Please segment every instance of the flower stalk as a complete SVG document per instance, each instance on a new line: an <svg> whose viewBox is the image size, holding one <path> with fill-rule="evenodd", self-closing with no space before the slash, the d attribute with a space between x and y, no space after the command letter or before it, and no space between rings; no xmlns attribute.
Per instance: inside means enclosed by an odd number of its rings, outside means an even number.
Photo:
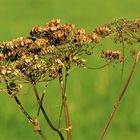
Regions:
<svg viewBox="0 0 140 140"><path fill-rule="evenodd" d="M60 67L59 72L59 79L61 91L62 100L62 104L64 109L65 120L66 126L66 130L65 128L67 135L67 140L71 140L72 138L71 132L72 126L70 121L70 117L69 112L67 100L65 89L64 77L63 76L62 70Z"/></svg>

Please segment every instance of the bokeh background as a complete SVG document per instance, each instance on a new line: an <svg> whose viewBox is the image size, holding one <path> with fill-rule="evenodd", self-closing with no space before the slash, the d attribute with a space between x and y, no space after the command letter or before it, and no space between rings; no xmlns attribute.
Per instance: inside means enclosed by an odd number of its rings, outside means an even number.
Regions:
<svg viewBox="0 0 140 140"><path fill-rule="evenodd" d="M10 40L21 36L26 37L28 34L32 26L41 26L45 24L45 22L55 18L60 18L62 22L75 24L77 28L85 28L89 32L93 30L96 27L113 20L113 19L122 18L134 19L140 16L140 0L64 0L0 0L0 41ZM94 71L82 69L74 69L69 76L67 92L72 125L73 125L73 140L98 140L103 128L121 88L129 73L133 61L129 55L129 50L126 49L126 56L128 57L125 66L123 79L121 82L121 64L114 64L102 70ZM106 135L104 140L139 140L140 138L140 85L139 86L140 80L139 76L140 72L140 65L138 64L131 82L126 94ZM1 92L0 95L0 140L39 140L40 138L33 130L31 125L25 118L11 98ZM49 84L48 91L44 101L44 104L51 119L56 126L57 124L57 119L59 112L59 94L60 94L58 81L57 80ZM37 104L32 92L32 90L29 85L25 85L24 89L20 96L25 108L29 111L32 116L35 116L37 111ZM57 140L59 139L55 133L43 122L43 118L40 114L41 124L49 140ZM94 56L87 58L89 65L95 67L103 63L101 59L96 57L96 51ZM101 47L99 49L116 47L121 49L121 45L114 45L110 40L102 43ZM42 91L41 85L37 87Z"/></svg>

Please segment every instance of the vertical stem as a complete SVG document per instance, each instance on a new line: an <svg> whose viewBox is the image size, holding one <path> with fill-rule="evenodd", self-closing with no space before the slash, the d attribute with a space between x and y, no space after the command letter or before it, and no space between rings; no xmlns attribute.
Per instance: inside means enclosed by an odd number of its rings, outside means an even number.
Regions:
<svg viewBox="0 0 140 140"><path fill-rule="evenodd" d="M70 121L70 117L68 108L67 99L65 91L65 85L63 75L61 67L59 70L59 78L61 90L62 95L62 99L64 110L65 120L66 126L67 136L67 140L71 140L72 138L71 133L71 129L72 127Z"/></svg>
<svg viewBox="0 0 140 140"><path fill-rule="evenodd" d="M99 140L103 140L104 137L108 128L109 128L109 126L115 114L116 110L117 110L120 103L122 99L129 84L130 80L132 76L137 63L139 54L140 54L140 49L137 54L136 58L132 67L130 73L126 82L120 94L119 95L119 96L114 105L114 107L110 115L109 119L108 119L104 129L103 130L99 139Z"/></svg>
<svg viewBox="0 0 140 140"><path fill-rule="evenodd" d="M61 118L63 110L63 106L64 108L63 104L63 100L62 99L62 104L61 105L59 117L58 124L58 128L62 127L61 126ZM67 82L68 76L69 75L68 72L68 68L66 68L65 81L65 85L64 92L66 93Z"/></svg>
<svg viewBox="0 0 140 140"><path fill-rule="evenodd" d="M124 67L125 64L123 62L121 70L121 82L123 79ZM122 56L125 57L125 49L124 42L122 42Z"/></svg>

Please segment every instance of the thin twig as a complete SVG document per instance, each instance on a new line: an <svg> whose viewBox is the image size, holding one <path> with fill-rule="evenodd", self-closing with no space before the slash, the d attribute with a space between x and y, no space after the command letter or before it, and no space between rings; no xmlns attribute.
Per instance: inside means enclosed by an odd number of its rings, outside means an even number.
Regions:
<svg viewBox="0 0 140 140"><path fill-rule="evenodd" d="M109 62L103 65L104 66L96 67L84 67L84 68L92 70L96 70L101 69L107 66L109 66L112 61L109 61Z"/></svg>
<svg viewBox="0 0 140 140"><path fill-rule="evenodd" d="M15 100L17 104L22 112L26 117L29 121L30 122L31 122L34 127L34 122L35 122L31 116L27 113L21 103L17 97L14 97ZM41 128L39 131L35 131L38 132L42 139L43 140L47 140L47 139L41 130Z"/></svg>
<svg viewBox="0 0 140 140"><path fill-rule="evenodd" d="M35 83L33 83L35 82L31 83L33 87L34 93L35 91L36 98L40 107L41 110L43 114L45 119L49 125L52 129L53 130L58 133L59 137L60 135L61 140L64 140L64 138L62 134L58 129L54 127L49 118L43 106L42 106L40 98L37 90L36 87Z"/></svg>
<svg viewBox="0 0 140 140"><path fill-rule="evenodd" d="M116 110L117 110L121 100L122 100L122 99L129 84L131 78L133 74L135 68L138 61L139 53L140 55L140 50L139 50L136 57L133 65L131 69L130 73L126 82L120 94L119 95L119 96L115 103L112 111L110 115L109 119L108 119L104 129L103 130L99 139L99 140L103 140L104 137L108 128L109 128L109 126L115 114Z"/></svg>
<svg viewBox="0 0 140 140"><path fill-rule="evenodd" d="M41 102L40 100L41 104L42 104L44 97L45 94L43 93L41 97ZM37 118L39 116L40 110L41 109L40 106L39 106L37 114Z"/></svg>
<svg viewBox="0 0 140 140"><path fill-rule="evenodd" d="M29 122L33 123L34 121L32 118L25 110L17 96L12 96L11 94L13 93L11 93L9 85L7 80L5 80L6 85L8 94L12 97L13 97L16 103L20 109L21 111L29 121Z"/></svg>
<svg viewBox="0 0 140 140"><path fill-rule="evenodd" d="M18 98L15 96L14 99L21 111L29 121L30 122L33 124L34 123L34 119L32 119L32 118L25 110Z"/></svg>
<svg viewBox="0 0 140 140"><path fill-rule="evenodd" d="M65 119L66 127L67 136L67 140L71 140L72 138L71 132L72 126L71 126L69 113L67 101L65 90L65 85L63 75L61 67L59 70L59 79L61 90L63 104L64 110Z"/></svg>
<svg viewBox="0 0 140 140"><path fill-rule="evenodd" d="M48 81L47 84L46 84L42 95L41 98L41 102L40 100L41 104L42 104L44 97L46 91L45 88L47 88ZM40 106L39 106L37 114L37 118L39 116L40 110Z"/></svg>

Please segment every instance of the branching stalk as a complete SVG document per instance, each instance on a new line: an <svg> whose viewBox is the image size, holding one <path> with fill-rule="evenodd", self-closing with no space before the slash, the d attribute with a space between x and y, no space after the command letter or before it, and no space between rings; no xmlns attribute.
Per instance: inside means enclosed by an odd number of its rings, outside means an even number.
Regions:
<svg viewBox="0 0 140 140"><path fill-rule="evenodd" d="M64 140L64 138L62 134L58 129L54 127L49 118L43 106L42 106L40 98L37 90L36 87L35 83L32 83L33 89L35 93L36 97L37 100L41 110L43 114L45 119L49 125L52 129L53 130L58 133L58 134L61 139L62 140Z"/></svg>
<svg viewBox="0 0 140 140"><path fill-rule="evenodd" d="M31 122L33 126L35 126L35 122L33 118L26 112L19 99L15 96L14 99L16 103L20 109L21 111L29 121L30 122ZM47 139L41 130L39 126L39 130L35 131L38 132L40 136L42 139L43 140L47 140Z"/></svg>
<svg viewBox="0 0 140 140"><path fill-rule="evenodd" d="M36 122L25 110L22 104L18 98L17 96L11 96L11 93L9 89L10 89L9 85L7 80L5 80L5 81L7 88L8 94L12 97L13 97L14 100L18 106L21 111L29 121L29 123L30 121L35 129L36 123ZM47 139L43 133L39 125L39 122L37 128L39 128L35 130L34 128L35 132L38 132L40 136L42 139L43 140L47 140Z"/></svg>
<svg viewBox="0 0 140 140"><path fill-rule="evenodd" d="M130 73L126 82L120 94L119 95L119 96L115 103L112 111L110 115L109 119L108 119L104 129L103 130L99 139L99 140L103 140L104 137L107 131L107 129L108 129L115 114L116 110L117 110L122 99L128 86L132 76L134 72L134 70L138 61L139 53L140 55L140 50L139 50L136 57L133 65L131 69Z"/></svg>
<svg viewBox="0 0 140 140"><path fill-rule="evenodd" d="M42 104L44 96L44 94L43 92L41 99L40 103L41 101L41 105ZM39 106L37 114L37 118L39 116L40 110L40 106Z"/></svg>

